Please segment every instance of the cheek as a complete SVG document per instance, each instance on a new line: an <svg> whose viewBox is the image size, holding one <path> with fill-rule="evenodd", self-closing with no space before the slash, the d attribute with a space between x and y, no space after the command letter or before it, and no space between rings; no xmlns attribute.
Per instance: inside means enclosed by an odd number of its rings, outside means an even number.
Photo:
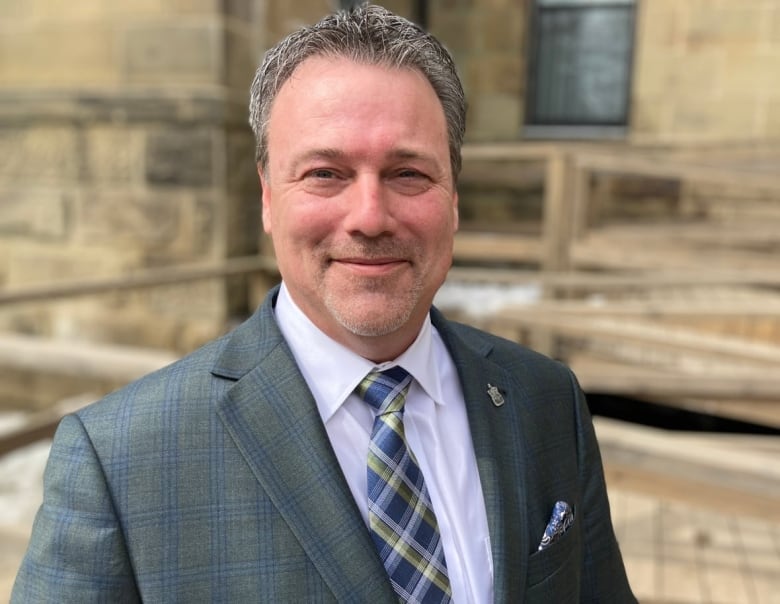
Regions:
<svg viewBox="0 0 780 604"><path fill-rule="evenodd" d="M333 220L323 208L312 205L297 205L293 207L287 207L283 213L276 212L276 235L284 238L288 244L298 248L315 247L330 236L336 227Z"/></svg>

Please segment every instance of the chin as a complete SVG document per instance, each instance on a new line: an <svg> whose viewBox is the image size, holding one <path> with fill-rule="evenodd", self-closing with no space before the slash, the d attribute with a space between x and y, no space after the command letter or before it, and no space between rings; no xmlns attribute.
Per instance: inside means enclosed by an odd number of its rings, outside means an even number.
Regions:
<svg viewBox="0 0 780 604"><path fill-rule="evenodd" d="M335 320L345 329L355 335L363 337L379 337L388 335L397 331L408 323L412 314L412 308L392 308L392 304L384 300L380 303L372 306L357 313L355 308L332 307L328 308Z"/></svg>

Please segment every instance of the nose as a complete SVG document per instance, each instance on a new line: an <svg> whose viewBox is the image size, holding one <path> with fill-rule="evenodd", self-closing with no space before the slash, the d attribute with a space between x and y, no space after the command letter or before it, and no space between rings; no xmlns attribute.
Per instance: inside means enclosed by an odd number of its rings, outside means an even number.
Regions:
<svg viewBox="0 0 780 604"><path fill-rule="evenodd" d="M366 237L377 237L390 231L394 220L391 211L389 196L380 177L373 175L363 175L356 179L349 188L347 200L347 211L344 226L347 231L354 234L361 234Z"/></svg>

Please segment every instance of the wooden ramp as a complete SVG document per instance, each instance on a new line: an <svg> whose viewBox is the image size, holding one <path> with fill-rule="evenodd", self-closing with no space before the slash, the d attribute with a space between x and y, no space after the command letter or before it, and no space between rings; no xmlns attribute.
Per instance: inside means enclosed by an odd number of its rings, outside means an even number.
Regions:
<svg viewBox="0 0 780 604"><path fill-rule="evenodd" d="M538 284L542 293L537 303L507 306L488 316L464 316L465 320L524 343L571 364L588 392L620 395L780 428L780 148L769 145L669 149L624 145L540 144L473 145L463 149L469 183L479 182L481 173L525 201L531 188L539 187L542 215L511 225L502 222L489 233L466 224L455 242L456 266L450 275L453 280L466 279L473 283ZM513 180L506 173L518 169Z"/></svg>
<svg viewBox="0 0 780 604"><path fill-rule="evenodd" d="M780 600L780 524L754 518L716 512L691 505L618 488L609 488L615 527L632 589L642 604L777 604Z"/></svg>
<svg viewBox="0 0 780 604"><path fill-rule="evenodd" d="M780 466L776 462L780 455L780 439L759 436L711 435L671 432L641 427L596 417L595 423L604 461L614 524L632 587L640 602L662 604L767 604L780 602Z"/></svg>

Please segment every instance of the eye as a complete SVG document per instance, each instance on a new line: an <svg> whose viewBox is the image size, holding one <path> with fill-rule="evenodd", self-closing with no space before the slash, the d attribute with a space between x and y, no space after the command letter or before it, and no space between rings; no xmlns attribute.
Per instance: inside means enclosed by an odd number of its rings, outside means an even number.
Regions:
<svg viewBox="0 0 780 604"><path fill-rule="evenodd" d="M406 195L416 195L426 191L431 187L431 182L427 175L413 168L404 168L396 171L390 180L391 186L399 193Z"/></svg>
<svg viewBox="0 0 780 604"><path fill-rule="evenodd" d="M324 167L310 169L303 174L302 183L304 190L314 195L325 197L329 197L339 193L347 183L347 180L342 172L335 169Z"/></svg>
<svg viewBox="0 0 780 604"><path fill-rule="evenodd" d="M331 179L336 177L336 174L331 170L324 168L319 168L313 170L309 172L307 176L318 179Z"/></svg>

